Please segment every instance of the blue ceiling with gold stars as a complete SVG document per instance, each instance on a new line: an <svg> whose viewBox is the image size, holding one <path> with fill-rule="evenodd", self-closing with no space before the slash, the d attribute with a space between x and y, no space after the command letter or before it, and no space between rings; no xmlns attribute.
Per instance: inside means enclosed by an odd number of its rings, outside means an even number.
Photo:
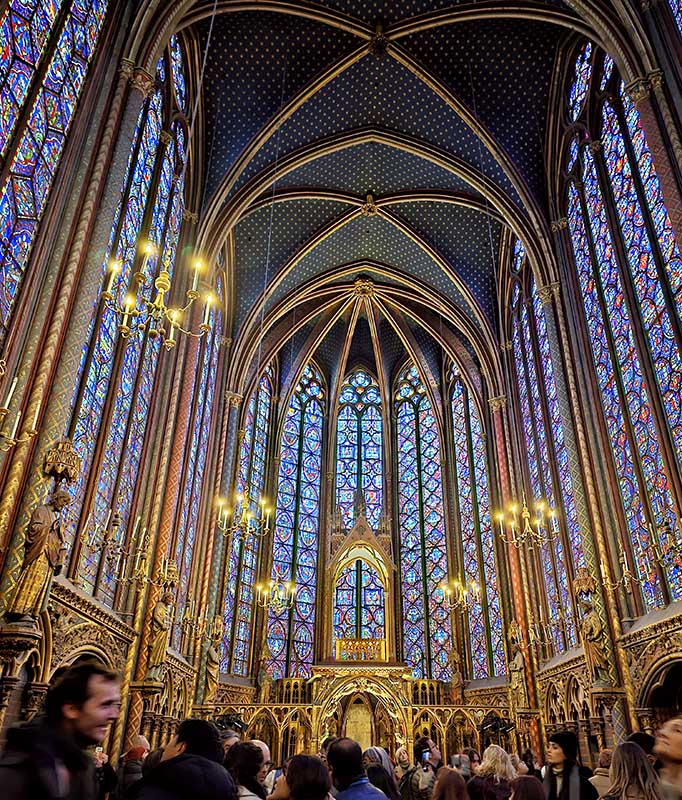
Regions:
<svg viewBox="0 0 682 800"><path fill-rule="evenodd" d="M547 196L546 134L558 55L572 32L551 22L511 19L502 0L486 3L486 18L464 21L458 17L465 5L455 0L331 0L318 4L300 0L281 0L280 11L223 7L215 19L202 90L203 184L200 219L215 227L205 237L229 239L231 247L233 337L254 335L263 296L266 315L316 282L337 291L319 300L318 323L330 303L349 293L355 279L366 274L386 289L411 285L416 305L432 294L456 306L478 338L475 346L461 330L462 345L473 357L481 342L498 340L497 276L504 228L516 231L519 218L530 227L549 215ZM315 356L328 379L334 375L349 327L341 319L321 341ZM378 315L382 365L392 375L406 352L392 322ZM427 331L405 315L402 321L432 369L440 369L439 349ZM354 331L349 356L374 365L371 330L363 317ZM281 350L283 373L294 363L316 321L312 322ZM205 51L210 22L206 18L183 29L201 56ZM445 24L409 27L410 19L440 13ZM370 44L378 22L386 39ZM359 212L369 193L377 205ZM562 6L560 0L547 0L547 9Z"/></svg>

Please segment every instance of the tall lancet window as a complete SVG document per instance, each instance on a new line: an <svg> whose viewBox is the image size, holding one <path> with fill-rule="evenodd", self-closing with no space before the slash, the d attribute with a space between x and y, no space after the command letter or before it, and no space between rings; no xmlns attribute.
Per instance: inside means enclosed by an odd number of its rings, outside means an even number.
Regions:
<svg viewBox="0 0 682 800"><path fill-rule="evenodd" d="M0 156L5 167L0 185L0 340L4 339L41 219L46 207L52 186L104 21L108 4L105 0L51 0L9 0L0 12L0 107Z"/></svg>
<svg viewBox="0 0 682 800"><path fill-rule="evenodd" d="M623 542L629 567L642 583L641 595L646 611L682 597L682 569L671 556L671 531L680 522L679 475L682 464L682 261L638 112L626 92L612 60L587 43L577 59L589 65L573 82L570 93L581 101L572 105L566 152L566 198L568 225L575 259L576 275L603 412L603 437L611 444L613 470L623 506L617 512L627 533ZM593 131L588 120L597 120Z"/></svg>
<svg viewBox="0 0 682 800"><path fill-rule="evenodd" d="M248 674L253 634L254 609L254 589L261 539L253 534L230 539L227 572L227 587L224 611L224 633L221 655L221 671L243 676ZM260 379L257 391L253 392L249 401L243 427L244 435L240 446L236 493L248 506L250 513L257 516L264 493L273 388L273 371L269 365ZM238 504L235 514L240 513Z"/></svg>
<svg viewBox="0 0 682 800"><path fill-rule="evenodd" d="M322 444L324 409L324 391L320 374L311 364L304 368L301 378L292 395L284 422L280 445L280 459L274 536L272 577L294 582L297 588L293 609L279 612L269 611L268 632L269 666L273 677L309 677L314 654L315 613L322 458Z"/></svg>
<svg viewBox="0 0 682 800"><path fill-rule="evenodd" d="M381 393L376 381L366 370L358 369L348 377L340 392L337 432L336 501L346 528L353 528L356 501L361 500L359 489L364 497L366 517L369 523L374 529L378 528L383 502L383 435Z"/></svg>
<svg viewBox="0 0 682 800"><path fill-rule="evenodd" d="M199 344L198 367L196 374L187 450L185 460L182 491L178 508L176 532L174 538L174 554L180 577L175 604L179 615L188 610L191 615L194 609L187 606L197 534L197 529L202 503L206 498L209 487L204 485L204 480L216 390L216 380L222 332L222 311L224 302L221 277L216 284L216 296L209 317L210 330ZM181 643L181 629L179 625L173 630L173 645L179 650Z"/></svg>
<svg viewBox="0 0 682 800"><path fill-rule="evenodd" d="M351 561L343 567L337 579L335 588L333 625L335 640L351 639L380 640L385 639L385 600L384 583L379 572L373 564L361 559Z"/></svg>
<svg viewBox="0 0 682 800"><path fill-rule="evenodd" d="M110 531L112 518L121 521L108 548L126 544L134 526L129 519L151 410L151 402L162 340L136 331L127 341L119 336L120 317L98 301L94 305L72 404L71 436L83 466L73 490L82 541L78 571L83 587L110 603L116 593L115 560L106 556L102 538ZM147 280L138 290L144 299L150 300L155 277L163 264L172 275L175 269L184 207L184 172L186 156L186 119L178 101L184 81L179 62L171 69L171 50L180 48L173 36L169 51L158 61L156 88L140 113L107 252L102 267L102 290L109 281L109 264L116 260L121 268L111 290L121 306L134 272L141 271ZM69 543L76 541L75 530L66 538Z"/></svg>
<svg viewBox="0 0 682 800"><path fill-rule="evenodd" d="M399 376L395 397L395 407L397 419L398 501L403 625L403 656L415 676L448 680L450 675L448 656L452 646L452 632L450 615L440 586L448 579L448 560L444 516L440 434L433 408L417 368L409 365Z"/></svg>
<svg viewBox="0 0 682 800"><path fill-rule="evenodd" d="M478 410L461 378L455 377L452 387L451 399L455 452L454 456L456 483L455 492L457 503L462 546L464 577L466 585L476 584L481 589L480 598L468 612L469 645L474 679L504 674L506 667L494 535L492 531L487 458L482 427Z"/></svg>
<svg viewBox="0 0 682 800"><path fill-rule="evenodd" d="M534 614L534 620L546 630L548 625L553 650L561 652L577 643L570 579L576 568L586 566L566 443L549 343L545 312L533 277L528 270L523 245L517 240L514 253L515 280L512 304L512 344L518 393L518 403L523 425L523 443L532 496L530 506L544 504L556 512L556 517L548 522L553 538L544 542L539 549L540 565L544 578L547 605L542 614ZM523 289L529 283L528 293Z"/></svg>

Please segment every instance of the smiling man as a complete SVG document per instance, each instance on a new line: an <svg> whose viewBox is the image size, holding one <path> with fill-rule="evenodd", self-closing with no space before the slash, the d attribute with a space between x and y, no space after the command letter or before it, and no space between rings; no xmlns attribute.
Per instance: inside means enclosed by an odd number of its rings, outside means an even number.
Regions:
<svg viewBox="0 0 682 800"><path fill-rule="evenodd" d="M69 668L48 691L45 704L45 712L32 720L9 731L5 750L0 760L0 784L3 800L93 800L96 795L95 769L93 759L86 748L103 743L110 725L118 718L120 707L120 680L118 675L96 661L86 661Z"/></svg>

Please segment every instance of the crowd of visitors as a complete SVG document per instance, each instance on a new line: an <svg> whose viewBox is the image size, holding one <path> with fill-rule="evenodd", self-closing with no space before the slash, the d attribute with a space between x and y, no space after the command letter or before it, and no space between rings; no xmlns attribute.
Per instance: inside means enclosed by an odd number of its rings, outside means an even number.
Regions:
<svg viewBox="0 0 682 800"><path fill-rule="evenodd" d="M118 676L94 661L75 665L48 691L44 712L29 722L11 729L0 762L0 796L5 800L145 800L351 800L543 800L682 800L682 717L671 719L652 737L638 731L626 741L600 753L595 774L580 763L577 738L572 731L556 731L549 736L545 750L545 764L541 767L530 750L517 756L492 743L481 756L473 749L451 756L447 765L435 741L425 736L415 741L411 758L406 748L398 748L393 759L384 748L371 747L364 751L350 738L326 738L317 755L297 754L280 766L273 765L267 742L242 739L236 731L221 731L209 721L191 718L181 722L174 737L162 748L150 752L149 742L142 736L135 737L115 772L101 746L120 711L120 685Z"/></svg>

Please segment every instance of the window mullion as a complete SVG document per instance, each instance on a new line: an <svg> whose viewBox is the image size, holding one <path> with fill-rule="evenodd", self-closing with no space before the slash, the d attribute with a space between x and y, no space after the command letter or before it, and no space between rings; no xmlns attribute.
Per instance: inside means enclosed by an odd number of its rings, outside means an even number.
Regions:
<svg viewBox="0 0 682 800"><path fill-rule="evenodd" d="M601 142L594 155L594 160L599 188L602 195L602 201L615 253L614 260L630 314L631 331L639 357L640 366L648 391L654 426L661 449L662 462L668 478L670 492L678 509L682 508L680 497L681 489L675 479L675 465L679 465L665 410L659 382L652 364L652 355L645 332L639 303L633 287L634 278L631 274L615 206L615 200L603 153ZM655 514L648 518L655 527L659 522Z"/></svg>
<svg viewBox="0 0 682 800"><path fill-rule="evenodd" d="M72 440L78 420L78 412L81 406L94 353L102 317L106 307L106 302L100 293L93 326L92 334L85 361L80 376L79 386L68 431L68 437ZM134 148L129 160L130 170L128 181L121 199L120 211L114 236L112 239L111 252L115 253L119 242L125 216L125 212L132 187L135 168L139 156L145 125L141 124L139 128L138 135ZM146 120L150 101L147 96L140 118Z"/></svg>
<svg viewBox="0 0 682 800"><path fill-rule="evenodd" d="M527 352L524 332L524 317L521 311L521 304L525 303L528 312L528 302L522 293L520 297L517 321L519 328L519 345L521 353L523 374L519 377L526 387L526 394L528 398L529 414L540 488L547 494L547 482L545 472L543 468L540 441L537 428L537 419L533 411L533 400L529 370L529 359L533 358L533 354ZM559 603L559 586L555 553L553 547L548 547L552 565L553 587L556 593L557 601ZM544 612L545 619L551 618L552 614L549 605L547 593L546 592L538 597L540 607ZM547 576L546 572L539 563L539 557L532 558L543 584L547 587ZM532 478L529 473L529 487L532 498L534 491L532 484ZM524 448L528 460L528 445L523 434ZM521 410L521 418L523 426L523 410ZM526 321L530 315L526 313ZM551 650L554 650L553 641Z"/></svg>
<svg viewBox="0 0 682 800"><path fill-rule="evenodd" d="M295 584L299 539L298 530L298 525L300 517L301 491L303 464L303 451L305 427L305 413L307 405L302 402L302 398L298 397L300 410L297 464L296 492L292 536L292 559L290 580ZM289 676L291 661L291 651L293 647L293 628L296 603L288 610L287 641L287 646L285 664L285 675Z"/></svg>
<svg viewBox="0 0 682 800"><path fill-rule="evenodd" d="M468 388L464 387L462 398L466 430L467 454L469 461L469 470L471 483L473 519L476 542L476 549L479 568L479 573L481 577L480 600L483 613L486 638L488 667L488 672L491 677L495 674L488 597L486 589L487 579L482 543L478 498L478 490L474 465L475 457L471 427L469 399Z"/></svg>
<svg viewBox="0 0 682 800"><path fill-rule="evenodd" d="M86 522L92 509L103 461L105 456L104 447L109 434L116 397L122 375L124 356L130 342L119 335L116 340L113 365L108 382L106 400L103 407L99 425L98 440L93 455L84 497L86 501L81 509L80 521ZM148 230L152 216L165 154L165 144L160 140L155 156L154 171L145 203L145 208L141 230ZM137 369L136 386L142 361L142 354L146 348L142 347ZM73 415L74 419L78 417L81 409L75 405ZM74 560L78 551L75 547L72 553L72 567L75 567ZM80 526L76 533L76 541L80 540L81 531ZM134 280L134 265L131 271L131 284ZM140 253L136 252L134 263L140 259Z"/></svg>
<svg viewBox="0 0 682 800"><path fill-rule="evenodd" d="M421 426L419 413L421 404L424 399L423 394L413 406L415 425L415 448L417 460L417 480L419 503L420 544L422 568L422 587L424 607L424 612L425 666L423 678L431 678L431 647L430 620L427 611L429 607L426 551L425 542L424 499L422 476L422 455L420 430Z"/></svg>
<svg viewBox="0 0 682 800"><path fill-rule="evenodd" d="M609 316L606 312L608 308L604 295L600 276L599 261L593 239L593 234L582 182L577 184L581 211L592 264L592 271L597 298L605 321L604 332L608 345L614 372L614 380L622 412L623 422L631 446L633 462L640 491L640 497L646 518L650 520L654 519L647 485L641 463L639 449L636 445L637 439L632 428L631 410L624 387L621 366L618 358ZM670 601L667 584L660 565L654 560L655 568L664 604L667 605ZM623 542L623 536L619 533L618 540L631 550L631 541ZM646 604L646 598L642 595L642 601Z"/></svg>
<svg viewBox="0 0 682 800"><path fill-rule="evenodd" d="M554 502L557 507L561 504L562 513L558 515L559 529L565 562L563 568L567 573L570 586L574 576L573 560L570 555L572 550L568 533L566 509L563 493L563 486L557 469L558 459L554 444L554 433L550 424L551 417L548 406L546 381L538 342L537 325L534 306L530 301L528 311L528 321L532 352L530 356L534 361L537 376L541 408L541 422L545 430L545 437L550 457L549 462L550 479L553 487ZM551 550L556 579L558 589L560 568L557 562L556 547L550 542L547 549ZM569 644L566 628L558 624L564 649L568 648ZM575 609L571 610L575 619ZM573 600L571 594L569 601Z"/></svg>

